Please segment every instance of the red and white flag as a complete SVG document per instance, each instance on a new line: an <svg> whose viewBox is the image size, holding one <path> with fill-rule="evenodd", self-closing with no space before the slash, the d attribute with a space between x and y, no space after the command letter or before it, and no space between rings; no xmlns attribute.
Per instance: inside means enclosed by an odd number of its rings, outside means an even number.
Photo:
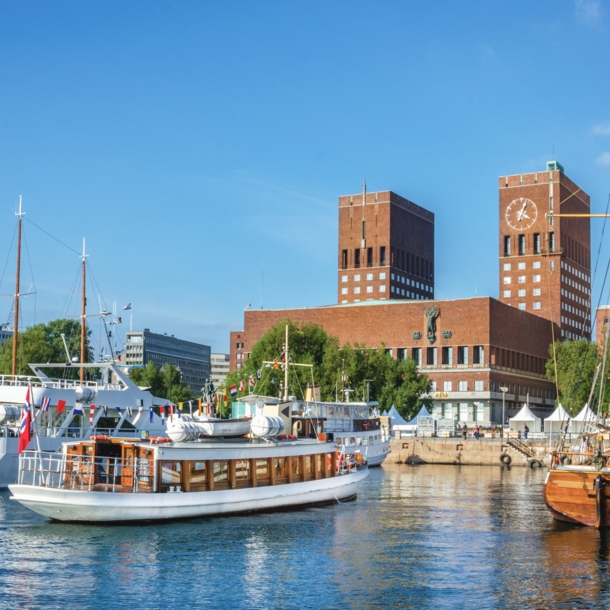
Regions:
<svg viewBox="0 0 610 610"><path fill-rule="evenodd" d="M96 405L92 404L90 406L90 411L89 424L91 428L93 425L94 416L95 412L95 406Z"/></svg>
<svg viewBox="0 0 610 610"><path fill-rule="evenodd" d="M25 399L24 408L20 423L20 434L18 446L18 454L25 450L29 444L31 439L31 432L32 414L30 406L30 389L28 388Z"/></svg>
<svg viewBox="0 0 610 610"><path fill-rule="evenodd" d="M251 375L248 380L249 385L250 387L254 387L256 383L254 377L254 375Z"/></svg>
<svg viewBox="0 0 610 610"><path fill-rule="evenodd" d="M240 382L239 386L239 390L240 392L244 392L245 388L245 381L243 378Z"/></svg>
<svg viewBox="0 0 610 610"><path fill-rule="evenodd" d="M161 420L162 425L166 424L165 423L165 406L160 406L160 410Z"/></svg>

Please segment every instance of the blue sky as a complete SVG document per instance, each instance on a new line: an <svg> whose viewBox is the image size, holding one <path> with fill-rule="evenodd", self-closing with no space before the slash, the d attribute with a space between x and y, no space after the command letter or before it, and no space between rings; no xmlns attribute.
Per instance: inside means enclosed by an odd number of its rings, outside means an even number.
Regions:
<svg viewBox="0 0 610 610"><path fill-rule="evenodd" d="M370 191L391 189L436 213L436 297L441 299L498 294L498 175L544 170L553 153L573 180L583 186L610 164L610 7L594 0L486 2L230 2L5 2L0 4L0 265L0 293L14 292L14 207L22 193L27 218L78 252L86 236L91 266L106 305L133 303L134 326L210 344L215 351L228 350L229 330L242 328L244 306L261 302L261 259L265 261L264 308L311 306L336 303L337 196L359 192L364 178ZM37 295L23 300L23 325L76 313L77 300L72 293L79 262L77 255L25 222L28 250L21 284L34 284ZM610 189L610 170L586 186L594 211L604 212ZM9 320L12 299L0 296L0 323ZM602 221L593 221L593 255L598 247ZM97 289L89 294L89 305L97 310Z"/></svg>

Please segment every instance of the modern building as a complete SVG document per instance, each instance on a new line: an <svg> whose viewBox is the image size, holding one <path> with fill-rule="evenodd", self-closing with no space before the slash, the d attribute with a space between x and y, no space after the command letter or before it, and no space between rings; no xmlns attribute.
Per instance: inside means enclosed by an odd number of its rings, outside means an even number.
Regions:
<svg viewBox="0 0 610 610"><path fill-rule="evenodd" d="M367 193L365 187L362 194L339 197L339 238L338 303L347 303L378 299L432 299L434 295L434 214L420 206L390 191Z"/></svg>
<svg viewBox="0 0 610 610"><path fill-rule="evenodd" d="M217 388L225 381L230 369L230 355L221 353L211 353L211 377L214 387Z"/></svg>
<svg viewBox="0 0 610 610"><path fill-rule="evenodd" d="M206 382L211 377L211 348L208 346L176 338L172 335L152 333L148 328L143 331L127 331L126 336L125 355L122 359L126 365L134 367L143 366L151 362L160 367L167 364L176 365L182 373L182 381L190 386L195 393L200 394Z"/></svg>
<svg viewBox="0 0 610 610"><path fill-rule="evenodd" d="M0 326L0 346L2 346L5 342L7 339L12 338L13 334L12 327L8 324L3 324L1 325Z"/></svg>
<svg viewBox="0 0 610 610"><path fill-rule="evenodd" d="M499 181L500 218L499 299L507 304L557 322L562 339L591 338L591 275L590 218L563 218L552 214L588 214L590 210L590 197L565 175L563 167L557 161L547 162L547 171L502 177Z"/></svg>
<svg viewBox="0 0 610 610"><path fill-rule="evenodd" d="M598 346L604 346L605 334L610 331L610 305L597 307L595 321L595 340Z"/></svg>

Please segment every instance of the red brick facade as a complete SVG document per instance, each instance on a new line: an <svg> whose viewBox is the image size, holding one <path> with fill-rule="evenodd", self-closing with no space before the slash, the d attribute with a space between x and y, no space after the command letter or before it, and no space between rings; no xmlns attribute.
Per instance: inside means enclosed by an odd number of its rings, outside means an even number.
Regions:
<svg viewBox="0 0 610 610"><path fill-rule="evenodd" d="M514 307L520 308L556 322L560 329L559 338L591 337L590 300L590 218L550 218L547 213L590 213L590 197L559 170L550 171L503 177L499 179L499 226L500 300Z"/></svg>
<svg viewBox="0 0 610 610"><path fill-rule="evenodd" d="M605 333L610 331L610 305L606 305L598 308L597 307L595 321L595 339L597 344L601 349L604 344L605 339L604 338Z"/></svg>

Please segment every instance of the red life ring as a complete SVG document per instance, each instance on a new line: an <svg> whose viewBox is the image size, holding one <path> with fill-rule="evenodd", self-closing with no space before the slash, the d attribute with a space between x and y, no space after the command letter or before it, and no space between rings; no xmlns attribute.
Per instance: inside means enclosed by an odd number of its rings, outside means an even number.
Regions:
<svg viewBox="0 0 610 610"><path fill-rule="evenodd" d="M370 426L370 422L367 420L366 419L363 423L363 428L364 430L368 430Z"/></svg>

